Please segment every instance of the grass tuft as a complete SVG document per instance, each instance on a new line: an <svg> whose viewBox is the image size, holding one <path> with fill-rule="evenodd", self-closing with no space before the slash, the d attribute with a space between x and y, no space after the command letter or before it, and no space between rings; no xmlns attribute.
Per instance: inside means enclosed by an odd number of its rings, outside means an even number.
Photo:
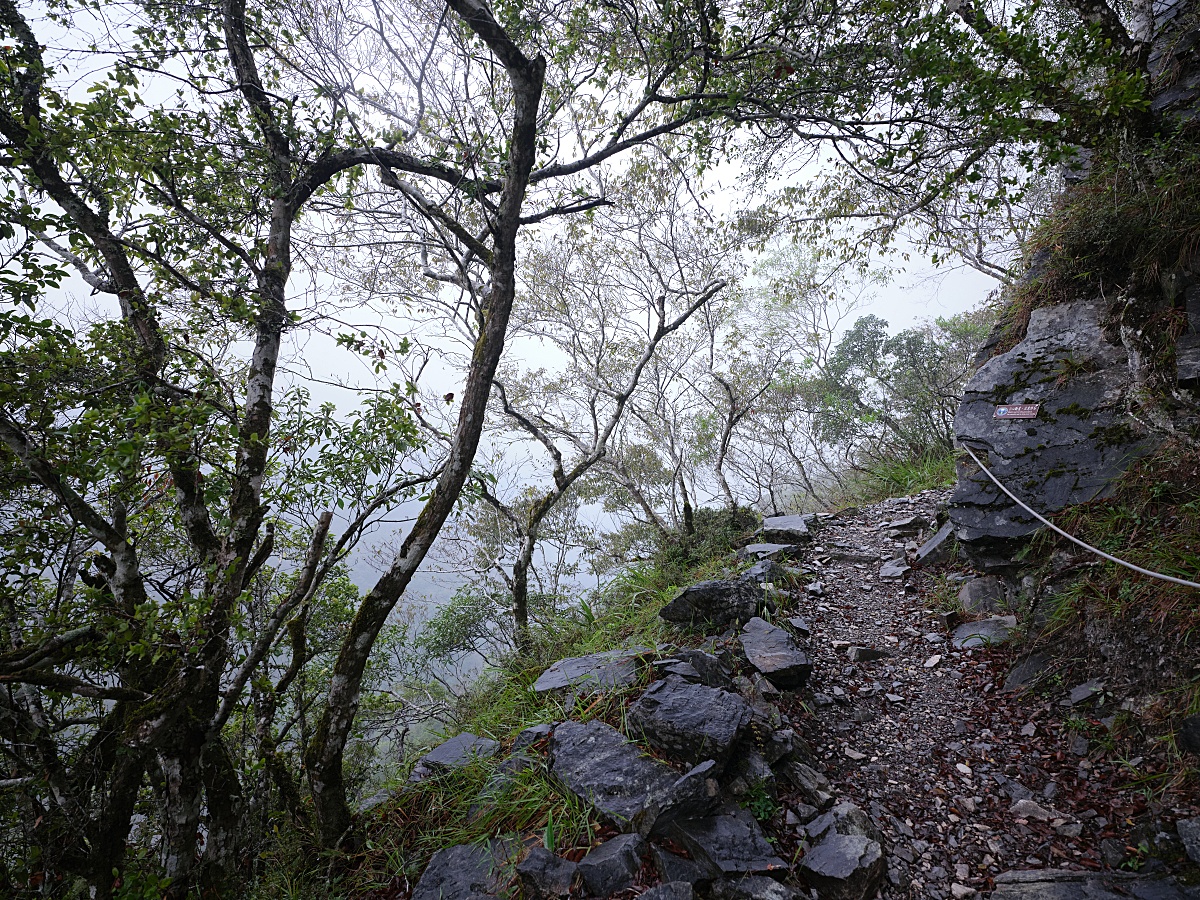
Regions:
<svg viewBox="0 0 1200 900"><path fill-rule="evenodd" d="M955 455L951 452L930 451L923 455L911 458L899 457L886 458L872 463L855 472L835 499L835 506L854 506L875 504L889 498L910 496L926 490L950 487L956 483Z"/></svg>

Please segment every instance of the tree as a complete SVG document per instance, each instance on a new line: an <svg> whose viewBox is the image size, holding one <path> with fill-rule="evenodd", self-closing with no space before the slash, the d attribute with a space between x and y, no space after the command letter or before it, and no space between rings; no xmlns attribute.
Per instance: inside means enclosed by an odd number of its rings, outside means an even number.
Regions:
<svg viewBox="0 0 1200 900"><path fill-rule="evenodd" d="M1171 102L1154 101L1158 86L1174 79L1172 45L1190 26L1190 3L1157 10L1148 5L1095 2L1004 4L970 0L948 4L788 3L757 6L759 29L777 35L777 56L748 56L745 62L752 71L774 66L775 81L748 79L765 89L751 119L760 136L742 154L765 178L784 169L804 180L788 185L749 222L760 227L789 223L851 254L867 254L904 236L945 260L958 257L1007 283L1021 264L1011 250L1028 238L1028 224L1047 213L1061 183L1056 167L1076 168L1129 142L1141 144L1172 132ZM826 64L836 58L853 78L823 127L815 127L810 113ZM802 166L820 159L819 175Z"/></svg>
<svg viewBox="0 0 1200 900"><path fill-rule="evenodd" d="M563 359L562 369L504 373L497 382L499 406L507 428L538 444L551 465L549 484L539 485L519 512L485 489L484 496L507 520L518 539L510 579L517 648L529 649L528 579L543 520L607 454L609 443L659 346L682 327L726 286L733 247L721 247L704 235L703 211L686 202L683 183L666 166L644 159L635 161L616 211L595 214L584 228L570 227L532 252L527 265L528 296L523 299L516 334L531 338L545 349L538 356Z"/></svg>

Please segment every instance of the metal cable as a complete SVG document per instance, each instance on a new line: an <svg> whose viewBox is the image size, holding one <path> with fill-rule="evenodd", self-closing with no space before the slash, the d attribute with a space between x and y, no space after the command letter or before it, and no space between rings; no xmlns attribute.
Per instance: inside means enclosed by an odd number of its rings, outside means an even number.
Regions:
<svg viewBox="0 0 1200 900"><path fill-rule="evenodd" d="M1131 570L1150 577L1192 588L1200 589L1199 583L1152 571L1120 559L1090 545L1066 532L1028 506L1015 495L987 468L966 443L959 441L962 446L981 469L997 486L1005 494L1015 503L1039 521L1058 534L1079 546L1105 559Z"/></svg>

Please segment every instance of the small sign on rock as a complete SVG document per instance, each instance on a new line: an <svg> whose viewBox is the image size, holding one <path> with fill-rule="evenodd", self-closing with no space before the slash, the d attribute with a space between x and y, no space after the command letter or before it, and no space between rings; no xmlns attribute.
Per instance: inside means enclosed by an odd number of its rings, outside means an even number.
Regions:
<svg viewBox="0 0 1200 900"><path fill-rule="evenodd" d="M999 419L1032 419L1037 418L1040 407L1040 404L1009 404L995 407L994 418Z"/></svg>

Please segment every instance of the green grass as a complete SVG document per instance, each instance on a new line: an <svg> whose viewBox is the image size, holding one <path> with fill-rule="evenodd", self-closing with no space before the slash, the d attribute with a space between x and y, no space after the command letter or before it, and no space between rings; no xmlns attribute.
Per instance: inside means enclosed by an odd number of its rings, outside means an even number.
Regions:
<svg viewBox="0 0 1200 900"><path fill-rule="evenodd" d="M952 486L956 480L955 455L951 453L930 452L914 458L893 457L870 463L859 470L851 473L844 490L835 497L835 506L870 505L892 497L905 497L927 490Z"/></svg>
<svg viewBox="0 0 1200 900"><path fill-rule="evenodd" d="M1132 563L1154 571L1195 581L1200 575L1200 454L1181 445L1170 445L1131 467L1118 483L1112 496L1072 508L1055 517L1057 525L1084 541ZM1053 597L1054 607L1050 621L1051 630L1069 632L1093 622L1104 624L1115 634L1141 635L1163 641L1176 669L1177 684L1155 683L1153 692L1163 699L1163 708L1155 715L1164 723L1200 708L1200 686L1194 677L1194 666L1200 663L1200 650L1195 639L1200 622L1200 591L1144 576L1107 561L1088 569ZM1035 541L1031 556L1045 560L1059 547L1074 555L1084 552L1053 535L1045 532Z"/></svg>
<svg viewBox="0 0 1200 900"><path fill-rule="evenodd" d="M1040 252L1049 254L1038 278L1022 283L1006 294L1005 335L993 352L1002 354L1023 339L1032 309L1089 296L1130 296L1154 301L1164 295L1164 281L1180 268L1193 270L1200 247L1200 140L1195 126L1183 126L1179 132L1166 134L1146 142L1099 149L1091 174L1081 183L1064 192L1056 206L1035 231L1026 250L1030 257ZM1162 351L1167 353L1181 323L1177 311L1151 302L1138 325L1148 334L1158 333Z"/></svg>

